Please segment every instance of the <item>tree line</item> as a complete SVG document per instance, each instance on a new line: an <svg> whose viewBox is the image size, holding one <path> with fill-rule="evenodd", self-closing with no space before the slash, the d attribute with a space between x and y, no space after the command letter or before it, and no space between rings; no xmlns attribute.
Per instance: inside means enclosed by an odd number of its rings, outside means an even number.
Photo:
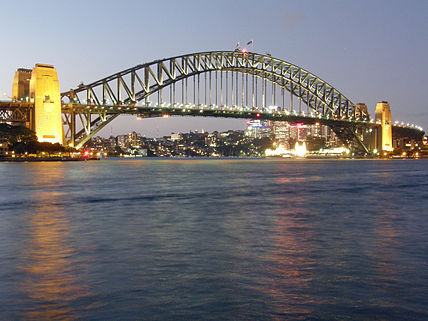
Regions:
<svg viewBox="0 0 428 321"><path fill-rule="evenodd" d="M61 144L57 143L54 144L46 142L38 142L35 132L23 126L15 126L5 123L0 123L0 139L7 140L8 144L9 150L15 152L15 154L37 154L45 152L49 155L57 153L67 153L74 152L75 148L63 146Z"/></svg>

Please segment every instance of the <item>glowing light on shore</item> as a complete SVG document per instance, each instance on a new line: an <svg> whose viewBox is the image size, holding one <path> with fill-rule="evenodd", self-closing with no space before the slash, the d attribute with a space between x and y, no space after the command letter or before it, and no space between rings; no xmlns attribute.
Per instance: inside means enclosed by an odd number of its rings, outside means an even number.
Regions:
<svg viewBox="0 0 428 321"><path fill-rule="evenodd" d="M304 157L306 155L307 151L305 142L303 142L300 146L299 142L296 142L294 152L295 156L300 157Z"/></svg>
<svg viewBox="0 0 428 321"><path fill-rule="evenodd" d="M268 157L276 156L280 156L285 155L290 153L290 151L286 149L285 149L283 145L279 145L276 149L272 150L273 149L266 149L265 151L265 155Z"/></svg>
<svg viewBox="0 0 428 321"><path fill-rule="evenodd" d="M350 150L348 148L344 147L336 147L334 148L324 149L320 149L317 153L317 154L324 155L348 155L350 154Z"/></svg>
<svg viewBox="0 0 428 321"><path fill-rule="evenodd" d="M300 143L296 142L294 150L290 150L286 149L283 145L280 144L277 148L273 150L271 149L266 149L265 152L265 156L268 157L288 157L292 156L301 157L305 157L307 151L305 142Z"/></svg>

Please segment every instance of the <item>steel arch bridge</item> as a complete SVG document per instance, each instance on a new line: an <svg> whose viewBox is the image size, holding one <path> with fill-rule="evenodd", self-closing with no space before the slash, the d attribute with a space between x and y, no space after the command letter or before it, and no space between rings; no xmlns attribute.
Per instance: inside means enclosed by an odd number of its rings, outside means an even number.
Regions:
<svg viewBox="0 0 428 321"><path fill-rule="evenodd" d="M136 66L117 73L87 85L82 85L61 94L64 130L67 143L72 146L80 147L102 128L121 114L136 114L142 117L156 117L162 114L246 118L258 117L262 119L296 121L308 123L320 122L331 127L345 143L363 152L368 152L367 144L364 140L364 131L371 126L368 116L336 89L312 73L288 62L266 55L237 51L217 51L196 53L158 60Z"/></svg>

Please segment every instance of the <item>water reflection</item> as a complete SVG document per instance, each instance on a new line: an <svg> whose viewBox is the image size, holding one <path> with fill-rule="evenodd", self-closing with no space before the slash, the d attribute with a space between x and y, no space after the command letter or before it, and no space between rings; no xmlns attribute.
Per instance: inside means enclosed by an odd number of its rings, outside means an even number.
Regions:
<svg viewBox="0 0 428 321"><path fill-rule="evenodd" d="M6 179L1 182L3 231L10 230L2 236L1 259L2 290L0 320L21 319L152 319L258 319L345 320L414 319L427 320L426 305L427 219L419 211L427 206L426 197L414 204L414 195L426 196L426 183L414 189L410 178L381 182L376 176L377 162L336 162L302 163L278 172L273 162L208 162L191 166L186 162L141 161L139 168L136 163L106 161L68 164L52 163L9 165L14 188ZM393 183L402 181L409 187L396 187ZM423 180L428 176L424 162L424 173ZM345 177L343 172L354 173Z"/></svg>
<svg viewBox="0 0 428 321"><path fill-rule="evenodd" d="M377 277L382 284L389 284L396 281L399 267L394 263L400 260L397 251L400 244L399 240L401 236L398 223L399 219L398 214L401 213L394 208L396 201L396 195L391 193L388 190L380 189L374 193L374 198L383 200L382 205L377 205L374 207L376 215L374 223L375 228L374 230L376 235L374 247L370 254L374 262L376 262ZM378 174L379 180L387 182L392 179L394 173L385 171Z"/></svg>
<svg viewBox="0 0 428 321"><path fill-rule="evenodd" d="M57 187L57 183L63 179L63 167L59 164L52 164L46 172L46 164L36 167L32 176L34 186L38 186L38 190L34 191L34 198L33 211L28 213L27 237L23 257L22 269L25 273L21 283L21 290L27 297L30 302L24 316L27 319L59 319L66 320L78 317L73 310L71 301L75 300L81 290L76 284L71 260L75 252L68 241L69 233L69 221L61 204L62 193L51 189Z"/></svg>
<svg viewBox="0 0 428 321"><path fill-rule="evenodd" d="M268 259L270 263L268 269L269 277L259 290L271 298L270 301L279 318L282 319L284 315L290 317L298 315L308 315L312 312L308 303L312 300L310 292L313 278L312 271L315 263L312 254L312 247L310 243L312 238L312 228L309 221L305 219L304 199L296 196L292 200L284 198L282 202L285 208L275 217L273 232L275 236L273 246L273 250Z"/></svg>
<svg viewBox="0 0 428 321"><path fill-rule="evenodd" d="M400 266L397 264L400 260L397 250L399 246L400 233L397 229L397 225L393 223L397 221L396 215L386 210L379 209L375 227L376 237L374 247L370 254L372 260L375 264L374 268L375 272L374 274L377 279L377 283L382 285L381 289L388 295L395 296L394 289L396 284L397 284L400 271ZM384 295L382 299L374 299L374 301L385 305L387 302Z"/></svg>

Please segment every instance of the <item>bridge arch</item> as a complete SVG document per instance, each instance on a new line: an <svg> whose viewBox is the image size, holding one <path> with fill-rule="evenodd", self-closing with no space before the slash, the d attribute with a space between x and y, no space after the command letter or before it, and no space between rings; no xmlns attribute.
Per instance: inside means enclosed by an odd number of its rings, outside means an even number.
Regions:
<svg viewBox="0 0 428 321"><path fill-rule="evenodd" d="M307 106L307 111L313 113L314 117L343 120L350 120L358 118L362 121L367 121L368 116L361 111L357 113L356 107L351 101L332 86L315 75L304 69L295 65L268 55L263 55L251 52L231 51L214 51L196 53L157 60L127 69L94 82L68 91L61 94L63 105L63 120L68 128L68 141L74 146L80 146L108 123L122 113L140 113L139 104L158 94L158 97L166 87L170 89L169 105L159 103L163 100L158 99L158 104L166 109L174 106L175 94L175 85L180 83L183 94L181 98L184 104L184 82L186 86L186 104L187 102L187 81L193 78L194 83L197 76L199 87L199 77L203 75L205 79L205 90L207 73L210 78L210 105L219 108L218 104L211 104L211 73L215 73L216 77L224 72L232 76L232 87L231 108L239 107L263 112L267 110L266 98L267 93L263 92L263 98L257 97L261 88L254 88L254 78L267 82L272 84L272 98L274 90L273 86L282 91L282 98L285 90L290 96L288 112L293 112L293 98ZM248 96L248 76L252 82L252 105L244 104L244 92ZM75 122L72 118L78 114L83 125L79 132L75 132ZM235 105L232 97L239 92L242 98L241 105L236 95ZM284 103L278 105L285 111L286 107ZM236 85L234 94L234 82L233 75L235 75ZM172 88L174 88L174 101L172 97ZM243 87L245 78L247 89ZM196 84L192 95L195 96ZM215 78L217 95L217 78ZM193 105L201 105L195 101ZM208 94L205 92L205 102Z"/></svg>
<svg viewBox="0 0 428 321"><path fill-rule="evenodd" d="M76 101L72 99L83 94L89 104L105 105L105 97L109 98L113 105L134 105L138 102L175 83L206 72L235 72L260 78L273 83L277 86L285 89L291 94L306 104L315 112L323 116L327 114L341 116L343 120L354 116L356 106L351 101L332 86L315 75L300 67L285 61L266 55L248 52L234 51L216 51L196 53L157 60L130 68L87 85L81 85L77 88L61 94L63 101L76 102L81 102L80 97ZM124 80L129 75L129 82ZM101 89L97 94L96 89Z"/></svg>

